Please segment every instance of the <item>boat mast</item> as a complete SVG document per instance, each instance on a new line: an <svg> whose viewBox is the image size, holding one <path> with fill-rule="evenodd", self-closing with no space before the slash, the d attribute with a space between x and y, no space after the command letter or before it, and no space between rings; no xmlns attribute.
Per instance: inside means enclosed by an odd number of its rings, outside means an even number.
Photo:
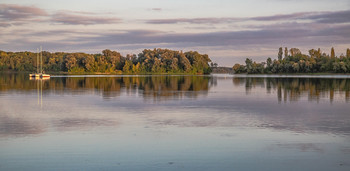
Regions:
<svg viewBox="0 0 350 171"><path fill-rule="evenodd" d="M40 50L41 62L41 75L43 70L42 69L43 60L42 57L42 46L40 46Z"/></svg>
<svg viewBox="0 0 350 171"><path fill-rule="evenodd" d="M39 48L37 48L37 73L39 73Z"/></svg>

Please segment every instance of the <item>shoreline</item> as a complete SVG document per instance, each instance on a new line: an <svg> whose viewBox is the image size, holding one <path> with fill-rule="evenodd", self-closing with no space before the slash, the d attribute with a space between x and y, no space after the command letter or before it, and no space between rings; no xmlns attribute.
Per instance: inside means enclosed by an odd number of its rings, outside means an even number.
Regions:
<svg viewBox="0 0 350 171"><path fill-rule="evenodd" d="M342 79L347 78L345 79L349 78L350 80L350 74L333 74L335 73L329 74L325 73L319 74L307 74L303 73L305 74L215 74L215 77L234 78L332 78L330 79L338 78Z"/></svg>
<svg viewBox="0 0 350 171"><path fill-rule="evenodd" d="M210 74L201 74L183 73L111 73L93 72L76 73L70 72L45 72L45 74L49 74L53 76L63 76L68 75L66 76L72 75L70 76L88 75L101 75L110 76L127 75L133 76L138 75L185 75L199 76L212 75ZM0 74L29 74L33 72L25 71L0 71Z"/></svg>

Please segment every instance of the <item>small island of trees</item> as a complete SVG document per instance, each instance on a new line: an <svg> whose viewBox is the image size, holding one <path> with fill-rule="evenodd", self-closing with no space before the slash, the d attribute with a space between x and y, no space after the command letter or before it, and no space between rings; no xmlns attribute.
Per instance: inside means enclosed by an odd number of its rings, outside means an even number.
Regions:
<svg viewBox="0 0 350 171"><path fill-rule="evenodd" d="M123 56L118 52L107 49L102 51L102 54L72 53L59 52L53 53L42 51L43 59L43 71L49 72L84 73L94 73L117 74L179 74L207 74L211 73L211 68L208 63L212 61L207 54L201 54L196 51L184 52L157 48L159 49L146 49L137 55L135 54L130 54ZM37 57L37 53L29 52L10 52L0 51L0 71L31 72L36 71Z"/></svg>
<svg viewBox="0 0 350 171"><path fill-rule="evenodd" d="M350 73L350 49L348 48L345 55L341 54L339 57L335 56L334 48L331 48L331 55L322 52L319 47L318 50L313 49L309 50L309 55L302 54L298 48L291 48L289 51L286 46L284 50L280 46L278 54L278 59L273 59L269 58L264 62L256 62L251 59L247 58L245 61L245 65L238 64L238 63L233 66L234 73L262 74L281 73Z"/></svg>

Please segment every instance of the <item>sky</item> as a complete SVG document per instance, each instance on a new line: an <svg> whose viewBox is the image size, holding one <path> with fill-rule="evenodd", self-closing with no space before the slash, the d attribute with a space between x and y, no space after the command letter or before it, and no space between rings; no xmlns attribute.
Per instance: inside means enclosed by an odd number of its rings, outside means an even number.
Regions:
<svg viewBox="0 0 350 171"><path fill-rule="evenodd" d="M210 58L221 66L231 67L236 63L243 63L247 57L257 61L263 61L268 57L277 58L278 47L299 48L304 54L308 54L308 50L320 48L329 55L331 47L335 47L336 55L345 54L347 48L350 48L350 0L246 0L242 1L236 0L103 0L96 1L88 0L1 0L0 5L0 50L7 51L35 51L41 45L45 51L56 52L75 52L98 53L105 49L109 49L119 51L124 55L132 53L139 54L143 49L166 48L175 50L192 51L208 54Z"/></svg>

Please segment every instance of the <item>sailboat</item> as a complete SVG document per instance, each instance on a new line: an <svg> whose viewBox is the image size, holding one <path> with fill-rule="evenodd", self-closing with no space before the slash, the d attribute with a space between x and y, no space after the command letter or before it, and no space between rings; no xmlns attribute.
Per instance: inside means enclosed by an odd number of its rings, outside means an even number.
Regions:
<svg viewBox="0 0 350 171"><path fill-rule="evenodd" d="M29 77L31 78L40 79L38 78L42 79L47 78L45 79L50 78L50 75L48 74L44 74L42 68L43 59L42 58L42 47L40 47L40 70L41 70L39 73L39 53L37 48L37 72L33 74L29 74Z"/></svg>

